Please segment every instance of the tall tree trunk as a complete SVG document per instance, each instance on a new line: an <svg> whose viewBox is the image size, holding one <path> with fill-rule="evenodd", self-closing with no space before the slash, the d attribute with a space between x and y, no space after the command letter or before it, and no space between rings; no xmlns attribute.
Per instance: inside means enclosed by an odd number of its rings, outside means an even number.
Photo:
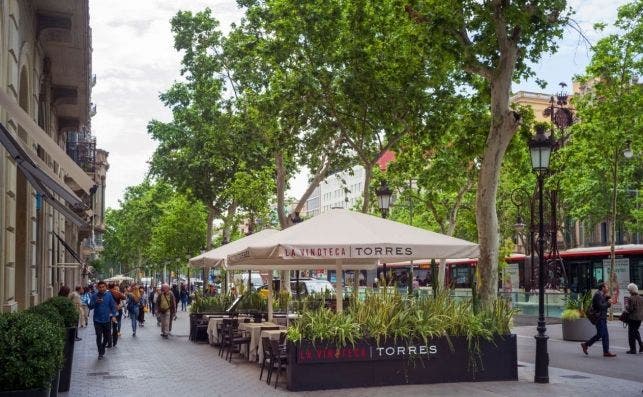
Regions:
<svg viewBox="0 0 643 397"><path fill-rule="evenodd" d="M498 286L498 268L499 240L498 222L496 206L496 197L502 161L507 148L519 125L519 118L509 107L509 97L513 67L501 67L491 82L491 105L492 121L487 139L478 181L476 201L476 217L480 255L478 265L480 276L479 296L482 305L487 306L496 299Z"/></svg>
<svg viewBox="0 0 643 397"><path fill-rule="evenodd" d="M209 205L208 208L207 226L206 231L206 250L209 251L212 249L212 244L213 224L216 213L216 209L211 205Z"/></svg>
<svg viewBox="0 0 643 397"><path fill-rule="evenodd" d="M370 182L372 178L372 169L373 165L369 163L364 165L364 184L362 196L363 200L361 212L367 214L370 203L370 193L369 189L370 185Z"/></svg>
<svg viewBox="0 0 643 397"><path fill-rule="evenodd" d="M238 207L237 203L233 201L228 207L226 216L224 222L222 233L223 238L225 242L230 242L233 229L234 225L234 216Z"/></svg>
<svg viewBox="0 0 643 397"><path fill-rule="evenodd" d="M285 199L286 177L286 172L284 162L283 153L277 151L275 154L276 178L277 209L278 218L281 228L284 229L289 226L289 220L285 213Z"/></svg>

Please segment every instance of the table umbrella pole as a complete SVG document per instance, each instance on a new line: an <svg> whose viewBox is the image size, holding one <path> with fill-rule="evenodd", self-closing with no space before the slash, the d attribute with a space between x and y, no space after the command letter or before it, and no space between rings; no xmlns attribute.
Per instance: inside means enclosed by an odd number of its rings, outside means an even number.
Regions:
<svg viewBox="0 0 643 397"><path fill-rule="evenodd" d="M268 321L272 321L273 319L273 272L269 270L268 277L268 297L267 301L268 309L267 307L268 317Z"/></svg>
<svg viewBox="0 0 643 397"><path fill-rule="evenodd" d="M343 313L343 293L342 270L342 261L337 259L336 264L336 313Z"/></svg>

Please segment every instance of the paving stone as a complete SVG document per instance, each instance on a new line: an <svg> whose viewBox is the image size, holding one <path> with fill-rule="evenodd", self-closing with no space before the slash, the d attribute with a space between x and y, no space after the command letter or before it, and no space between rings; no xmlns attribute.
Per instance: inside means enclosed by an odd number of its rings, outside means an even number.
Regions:
<svg viewBox="0 0 643 397"><path fill-rule="evenodd" d="M338 396L338 390L293 393L286 390L286 375L282 373L277 389L272 385L268 386L264 380L259 380L259 366L235 355L231 364L218 356L218 349L208 345L192 343L187 339L189 318L187 312L180 312L173 328L174 336L164 340L160 335L160 330L152 316L148 314L146 326L137 330L137 337L132 337L130 319L123 319L121 337L116 348L108 349L103 360L98 360L93 326L79 329L79 336L84 339L76 343L75 348L71 390L67 393L59 393L60 396L233 396L237 397L254 396L268 397L289 395L320 396ZM550 385L533 384L533 364L519 363L519 381L397 386L370 388L345 389L341 391L342 397L373 396L473 396L480 397L503 396L603 396L607 394L642 397L643 383L635 382L560 369L550 368Z"/></svg>

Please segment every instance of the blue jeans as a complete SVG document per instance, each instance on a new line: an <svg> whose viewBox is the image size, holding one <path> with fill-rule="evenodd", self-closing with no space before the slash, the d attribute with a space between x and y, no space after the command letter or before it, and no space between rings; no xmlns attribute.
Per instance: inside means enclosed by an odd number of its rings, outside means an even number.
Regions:
<svg viewBox="0 0 643 397"><path fill-rule="evenodd" d="M604 354L609 352L609 336L607 326L607 319L600 318L596 323L596 327L597 333L591 338L587 342L587 346L591 346L594 343L600 339L602 340L603 350Z"/></svg>
<svg viewBox="0 0 643 397"><path fill-rule="evenodd" d="M138 322L139 308L138 306L130 306L128 309L131 322L132 326L132 329L133 333L136 333L137 323Z"/></svg>

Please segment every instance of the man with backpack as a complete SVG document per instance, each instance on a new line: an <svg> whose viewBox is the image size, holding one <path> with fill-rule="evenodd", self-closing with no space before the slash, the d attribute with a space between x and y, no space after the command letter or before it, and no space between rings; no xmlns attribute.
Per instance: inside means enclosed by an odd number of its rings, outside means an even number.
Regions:
<svg viewBox="0 0 643 397"><path fill-rule="evenodd" d="M608 288L606 283L600 283L598 286L598 291L594 294L590 310L595 312L596 320L595 324L597 333L586 342L581 343L581 348L584 354L588 355L588 348L594 343L600 339L602 340L603 350L603 357L614 357L617 355L609 351L609 337L607 325L607 313L608 309L611 305L610 298L608 294Z"/></svg>
<svg viewBox="0 0 643 397"><path fill-rule="evenodd" d="M155 303L156 310L161 323L161 337L167 338L171 331L172 325L172 319L174 318L176 309L176 303L174 295L170 290L169 284L163 284L160 292Z"/></svg>

